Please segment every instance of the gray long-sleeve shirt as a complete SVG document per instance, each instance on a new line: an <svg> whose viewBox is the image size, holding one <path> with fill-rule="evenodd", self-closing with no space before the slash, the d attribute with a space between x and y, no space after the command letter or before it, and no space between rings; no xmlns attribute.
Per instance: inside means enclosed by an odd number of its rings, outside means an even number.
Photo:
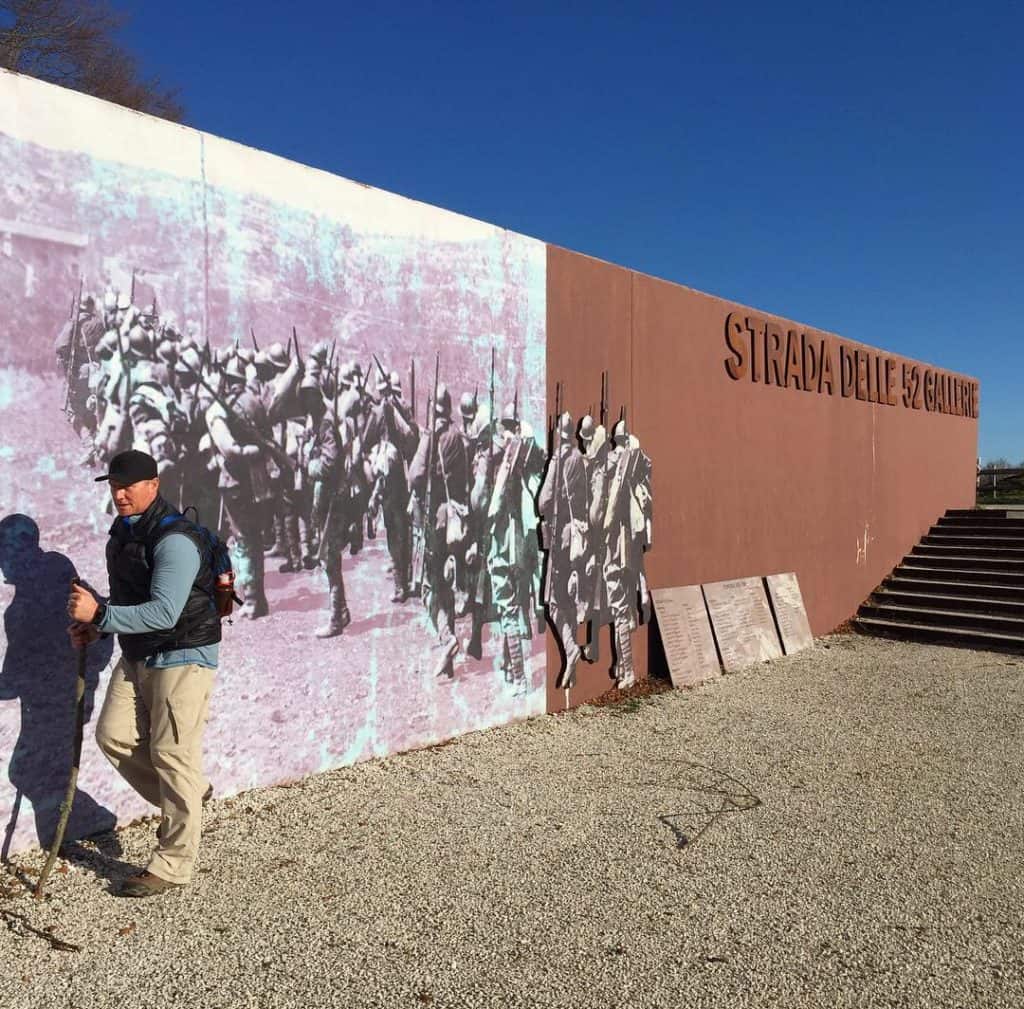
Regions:
<svg viewBox="0 0 1024 1009"><path fill-rule="evenodd" d="M173 628L178 621L200 567L200 555L197 547L188 536L180 533L170 533L159 540L153 550L153 567L149 601L135 605L109 605L98 629L104 633L139 633ZM218 663L219 644L215 644L192 648L161 651L147 658L145 665L156 668L193 664L215 669Z"/></svg>

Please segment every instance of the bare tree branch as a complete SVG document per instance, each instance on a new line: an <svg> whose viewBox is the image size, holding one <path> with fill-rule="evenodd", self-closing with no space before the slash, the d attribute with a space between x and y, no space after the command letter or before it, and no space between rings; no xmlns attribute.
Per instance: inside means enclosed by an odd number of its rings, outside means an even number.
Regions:
<svg viewBox="0 0 1024 1009"><path fill-rule="evenodd" d="M158 78L143 76L136 60L115 39L127 21L125 15L110 8L104 0L0 0L0 67L58 84L140 111L178 122L184 119L185 111L179 100L177 91L166 88Z"/></svg>

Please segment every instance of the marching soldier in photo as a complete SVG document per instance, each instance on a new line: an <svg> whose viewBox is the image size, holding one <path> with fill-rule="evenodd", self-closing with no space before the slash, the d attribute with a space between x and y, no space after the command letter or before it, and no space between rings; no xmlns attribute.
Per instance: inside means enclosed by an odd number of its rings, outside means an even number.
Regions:
<svg viewBox="0 0 1024 1009"><path fill-rule="evenodd" d="M385 373L379 364L378 385L379 402L372 408L363 438L363 446L372 479L369 513L373 515L380 509L383 515L394 587L391 602L403 604L410 594L411 538L411 524L408 512L409 490L405 467L412 459L419 440L419 431L411 415L402 402L401 380L397 372Z"/></svg>
<svg viewBox="0 0 1024 1009"><path fill-rule="evenodd" d="M60 370L65 375L66 387L65 412L69 421L81 436L91 435L96 427L95 412L89 408L90 381L97 344L102 337L104 329L102 316L92 295L83 295L81 284L73 302L70 317L61 329L55 343L55 352Z"/></svg>
<svg viewBox="0 0 1024 1009"><path fill-rule="evenodd" d="M589 490L583 455L575 443L573 417L565 411L557 420L554 449L538 499L538 507L544 527L544 541L549 545L547 575L544 600L563 653L563 667L556 685L566 688L574 686L576 669L581 653L576 639L578 627L582 619L581 604L585 590L587 557L590 553L588 516Z"/></svg>
<svg viewBox="0 0 1024 1009"><path fill-rule="evenodd" d="M298 382L280 411L284 418L279 424L278 435L291 467L281 482L281 518L284 542L284 560L278 567L279 573L295 573L305 569L304 557L309 556L309 568L315 565L312 550L309 483L306 468L308 461L307 440L312 437L308 425L308 401L312 398L322 406L317 381L297 370Z"/></svg>
<svg viewBox="0 0 1024 1009"><path fill-rule="evenodd" d="M269 427L265 409L259 398L248 387L243 359L234 354L224 368L224 396L217 395L206 411L206 424L211 440L222 463L219 474L218 485L234 541L238 585L245 602L238 611L239 616L252 619L267 615L269 608L264 590L264 555L262 538L265 516L272 500L272 487L267 469L268 445L260 433Z"/></svg>
<svg viewBox="0 0 1024 1009"><path fill-rule="evenodd" d="M199 384L203 374L203 361L200 353L194 345L184 345L173 368L175 399L173 437L180 449L176 467L177 498L168 496L181 510L185 507L184 488L188 488L189 499L187 503L195 506L200 521L221 536L226 535L217 522L220 511L220 497L218 486L219 465L213 454L213 446L206 427L205 413L212 402L210 394Z"/></svg>
<svg viewBox="0 0 1024 1009"><path fill-rule="evenodd" d="M612 430L612 443L607 462L608 496L603 525L605 549L604 575L613 626L615 657L612 673L618 687L624 688L635 684L635 676L630 635L639 623L638 605L645 613L649 607L643 570L644 552L651 546L651 462L628 431L624 414Z"/></svg>
<svg viewBox="0 0 1024 1009"><path fill-rule="evenodd" d="M161 382L159 373L151 370L134 387L128 403L128 413L133 434L133 448L148 454L156 460L159 474L169 498L176 502L179 496L177 468L181 457L179 447L174 437L174 428L181 426L172 389Z"/></svg>
<svg viewBox="0 0 1024 1009"><path fill-rule="evenodd" d="M464 393L460 403L460 412L463 422L463 434L470 463L469 528L469 545L466 556L466 605L471 617L471 632L465 643L466 653L475 660L483 657L483 625L496 619L493 602L493 595L487 561L491 546L491 526L487 516L494 484L494 477L501 454L495 443L495 427L493 416L495 355L492 347L490 404L485 417L481 416L476 393Z"/></svg>
<svg viewBox="0 0 1024 1009"><path fill-rule="evenodd" d="M342 564L344 550L349 543L354 525L351 490L353 471L353 450L355 439L355 428L352 418L341 414L341 395L331 398L320 422L315 441L311 450L308 471L314 485L313 521L319 530L318 560L324 564L329 590L327 621L314 632L317 637L325 638L339 636L352 620L346 598Z"/></svg>
<svg viewBox="0 0 1024 1009"><path fill-rule="evenodd" d="M532 505L545 461L533 438L522 435L517 403L516 399L502 412L500 457L495 473L493 489L487 511L488 568L492 594L502 633L502 666L506 683L513 685L518 696L528 690L522 641L532 638L533 613L531 604L536 574L527 542L529 536L533 534Z"/></svg>
<svg viewBox="0 0 1024 1009"><path fill-rule="evenodd" d="M446 387L435 382L434 415L431 429L422 433L416 454L410 466L409 479L412 490L420 505L416 510L422 515L425 549L423 577L424 602L438 636L438 657L434 669L434 676L454 677L454 660L460 649L455 630L455 585L468 547L468 487L469 461L463 436L453 425L451 396Z"/></svg>
<svg viewBox="0 0 1024 1009"><path fill-rule="evenodd" d="M309 472L309 466L320 425L326 412L326 404L321 389L321 378L306 366L299 390L301 415L287 420L286 449L293 462L295 491L292 496L286 495L286 506L297 516L301 549L301 562L304 570L316 568L319 551L319 528L315 520L314 483Z"/></svg>
<svg viewBox="0 0 1024 1009"><path fill-rule="evenodd" d="M368 508L371 483L363 455L362 437L366 421L365 407L366 403L362 386L361 368L357 363L349 361L338 369L336 407L339 422L346 428L346 481L348 500L343 510L352 527L344 533L351 557L357 555L362 548L364 540L364 523Z"/></svg>
<svg viewBox="0 0 1024 1009"><path fill-rule="evenodd" d="M284 346L276 341L265 351L257 352L254 359L255 379L251 387L263 404L268 426L261 433L266 441L274 443L283 452L287 451L284 426L287 417L299 410L298 395L299 383L302 377L302 365L297 355L290 361ZM299 570L290 551L286 529L286 511L284 500L286 492L294 480L293 472L284 468L272 457L268 457L267 464L273 505L267 518L268 532L272 534L272 543L267 556L285 558L285 570Z"/></svg>

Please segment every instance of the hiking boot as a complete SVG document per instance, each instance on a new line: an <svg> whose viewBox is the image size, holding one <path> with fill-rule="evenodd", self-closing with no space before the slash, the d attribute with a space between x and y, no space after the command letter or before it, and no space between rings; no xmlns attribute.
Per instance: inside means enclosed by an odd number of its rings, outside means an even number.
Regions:
<svg viewBox="0 0 1024 1009"><path fill-rule="evenodd" d="M167 891L175 892L183 888L185 884L172 883L157 876L147 870L137 875L127 878L116 892L117 896L140 898L154 896Z"/></svg>

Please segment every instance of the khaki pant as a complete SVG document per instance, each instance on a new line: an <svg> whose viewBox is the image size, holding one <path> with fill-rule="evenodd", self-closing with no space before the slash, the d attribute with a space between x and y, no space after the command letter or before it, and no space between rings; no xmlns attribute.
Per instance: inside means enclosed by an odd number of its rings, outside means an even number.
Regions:
<svg viewBox="0 0 1024 1009"><path fill-rule="evenodd" d="M157 843L147 867L151 873L172 883L189 883L198 852L201 830L202 796L209 784L202 771L201 747L215 670L192 664L157 669L122 657L114 668L95 733L98 746L126 781L143 797L162 811Z"/></svg>

